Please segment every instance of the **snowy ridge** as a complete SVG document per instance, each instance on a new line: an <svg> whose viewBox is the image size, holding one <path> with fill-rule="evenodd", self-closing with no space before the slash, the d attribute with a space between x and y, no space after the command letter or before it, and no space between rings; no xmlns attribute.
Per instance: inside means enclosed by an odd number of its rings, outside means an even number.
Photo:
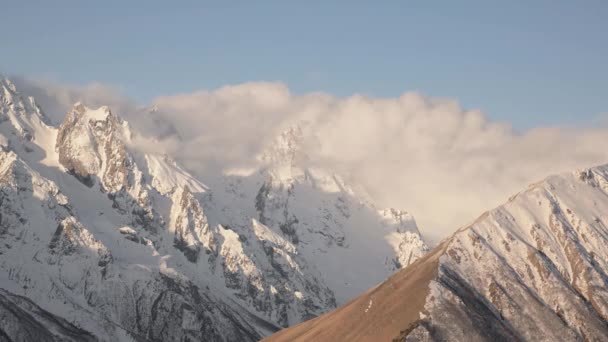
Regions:
<svg viewBox="0 0 608 342"><path fill-rule="evenodd" d="M440 261L439 281L431 285L431 292L438 294L433 299L427 298L426 310L430 312L428 320L437 319L437 315L457 315L466 312L464 306L456 304L451 294L462 295L458 290L448 290L451 284L460 278L468 280L467 288L478 291L486 301L487 310L493 314L486 319L506 322L494 334L501 338L514 337L529 340L602 340L608 336L608 291L606 286L608 279L608 231L606 227L608 210L608 165L559 176L553 176L517 195L504 205L488 212L468 228L454 235ZM468 314L466 319L452 323L475 327L475 319ZM472 330L476 339L480 339L487 331L477 328ZM412 334L427 335L428 331L417 328ZM438 330L444 334L450 326L438 326ZM484 267L476 266L481 260Z"/></svg>
<svg viewBox="0 0 608 342"><path fill-rule="evenodd" d="M188 187L189 190L195 193L202 193L208 190L208 187L195 178L182 168L173 160L169 157L165 155L157 155L147 153L149 154L145 154L145 159L148 166L148 170L149 174L152 179L152 186L162 194L172 193L175 189L180 188Z"/></svg>
<svg viewBox="0 0 608 342"><path fill-rule="evenodd" d="M8 80L2 80L0 96L0 220L0 288L31 300L45 312L60 317L77 329L104 341L185 340L253 341L278 329L323 314L422 255L426 250L411 216L396 211L380 212L367 202L360 200L339 177L323 171L300 168L295 158L287 169L282 161L290 157L293 145L250 176L224 176L207 187L167 156L139 152L131 147L131 126L106 107L91 109L80 103L75 104L59 127L50 126L33 99L22 97ZM335 272L340 263L347 265L344 280ZM369 276L361 276L361 269L369 270ZM373 246L362 254L362 246Z"/></svg>

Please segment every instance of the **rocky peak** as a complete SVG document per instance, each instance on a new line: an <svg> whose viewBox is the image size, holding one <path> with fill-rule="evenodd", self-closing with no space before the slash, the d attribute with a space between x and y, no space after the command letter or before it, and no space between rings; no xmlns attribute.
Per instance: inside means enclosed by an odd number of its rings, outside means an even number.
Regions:
<svg viewBox="0 0 608 342"><path fill-rule="evenodd" d="M127 186L129 174L128 166L132 164L132 160L128 154L123 140L124 134L123 129L124 123L105 106L94 110L88 108L80 103L76 103L68 113L59 128L56 144L56 149L59 155L59 160L62 165L84 183L91 187L95 182L95 178L99 179L105 191L117 191Z"/></svg>
<svg viewBox="0 0 608 342"><path fill-rule="evenodd" d="M90 109L80 102L76 102L73 106L71 110L67 113L66 119L70 119L71 121L82 120L87 120L96 122L101 121L105 121L112 118L112 122L122 121L118 117L113 114L108 106L102 106L96 109Z"/></svg>
<svg viewBox="0 0 608 342"><path fill-rule="evenodd" d="M70 111L61 125L57 134L56 149L59 159L59 163L84 184L90 187L97 185L113 201L113 205L120 213L131 217L131 223L150 232L158 232L163 224L163 219L155 209L150 191L151 187L145 182L144 173L135 162L133 155L127 148L126 142L129 137L129 128L127 123L111 112L107 106L96 109L89 108L78 102Z"/></svg>
<svg viewBox="0 0 608 342"><path fill-rule="evenodd" d="M100 137L104 135L115 134L125 134L127 133L124 128L127 127L127 123L121 119L118 115L116 115L106 106L102 106L96 109L89 108L80 102L76 102L67 114L59 129L67 130L74 129L74 126L80 126L96 136Z"/></svg>
<svg viewBox="0 0 608 342"><path fill-rule="evenodd" d="M174 231L174 247L181 251L189 261L194 263L198 261L201 250L204 250L207 255L211 254L212 259L217 253L217 248L214 234L210 228L203 210L202 206L192 193L187 185L179 188L174 192L173 197L174 208L172 211L172 228Z"/></svg>
<svg viewBox="0 0 608 342"><path fill-rule="evenodd" d="M18 91L15 85L7 78L2 78L0 74L0 106L5 107L3 110L5 112L7 108L13 109L22 114L32 114L37 116L44 121L48 122L47 118L36 103L34 98L30 96L24 97Z"/></svg>
<svg viewBox="0 0 608 342"><path fill-rule="evenodd" d="M411 214L406 211L390 208L379 210L380 215L384 220L384 222L388 225L394 226L398 231L402 232L406 231L419 232L414 218Z"/></svg>
<svg viewBox="0 0 608 342"><path fill-rule="evenodd" d="M405 211L392 208L379 210L378 213L385 227L392 231L385 237L395 252L395 256L392 260L394 270L398 270L407 266L425 254L429 249L422 237L419 231L415 220L412 215Z"/></svg>
<svg viewBox="0 0 608 342"><path fill-rule="evenodd" d="M304 153L302 144L304 139L303 132L300 126L294 125L280 133L267 147L262 153L259 158L264 164L276 167L282 166L289 167L295 167L302 164L307 158L306 154Z"/></svg>
<svg viewBox="0 0 608 342"><path fill-rule="evenodd" d="M0 77L0 123L8 121L12 124L14 133L22 140L29 141L33 139L33 125L48 125L48 119L36 103L33 97L24 97L18 92L16 87L9 79Z"/></svg>
<svg viewBox="0 0 608 342"><path fill-rule="evenodd" d="M13 105L17 102L21 102L20 97L14 84L8 79L0 77L0 97L2 105L9 106Z"/></svg>
<svg viewBox="0 0 608 342"><path fill-rule="evenodd" d="M15 85L7 78L5 78L0 75L0 89L2 89L2 96L3 100L6 99L11 99L13 93L14 95L17 91Z"/></svg>

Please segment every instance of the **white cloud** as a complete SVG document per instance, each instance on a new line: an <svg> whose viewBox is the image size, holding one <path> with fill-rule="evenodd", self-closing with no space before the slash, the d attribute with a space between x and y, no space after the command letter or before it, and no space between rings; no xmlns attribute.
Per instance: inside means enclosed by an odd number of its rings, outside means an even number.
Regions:
<svg viewBox="0 0 608 342"><path fill-rule="evenodd" d="M304 149L312 163L331 169L364 186L382 205L406 209L414 215L425 233L435 238L444 236L472 220L482 212L505 201L508 197L525 186L550 174L608 162L608 152L602 145L608 138L608 130L603 128L572 128L542 127L518 134L506 123L491 122L479 111L462 109L455 100L430 98L416 93L406 93L397 98L371 98L359 95L341 98L321 93L294 95L281 83L257 82L224 87L213 91L199 91L187 94L158 97L153 104L159 109L154 114L145 114L124 97L107 87L96 85L79 88L70 88L39 82L39 88L53 108L69 107L75 99L94 104L111 104L137 128L163 135L165 144L154 145L170 153L203 178L222 169L252 163L261 149L284 128L296 122L301 124L306 137Z"/></svg>

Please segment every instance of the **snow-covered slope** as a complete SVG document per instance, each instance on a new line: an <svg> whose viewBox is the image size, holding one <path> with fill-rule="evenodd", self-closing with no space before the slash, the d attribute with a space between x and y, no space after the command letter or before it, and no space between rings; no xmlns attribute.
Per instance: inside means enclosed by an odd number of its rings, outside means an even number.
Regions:
<svg viewBox="0 0 608 342"><path fill-rule="evenodd" d="M268 341L295 341L299 340L332 341L338 340L361 341L393 340L402 341L608 341L608 164L563 175L550 177L514 196L505 204L484 214L469 226L462 228L424 257L340 309L272 336Z"/></svg>
<svg viewBox="0 0 608 342"><path fill-rule="evenodd" d="M72 328L105 341L158 340L206 340L253 341L278 329L327 312L364 289L383 280L394 270L415 260L426 250L411 215L395 210L379 210L356 196L337 176L292 165L286 169L285 156L270 149L276 160L265 159L264 167L246 176L227 175L213 180L209 188L166 156L140 152L131 147L132 128L107 107L91 109L79 103L71 109L60 127L50 126L34 99L21 96L9 81L1 80L0 88L0 288L32 301L44 312L64 319ZM37 315L29 315L30 319L48 327Z"/></svg>

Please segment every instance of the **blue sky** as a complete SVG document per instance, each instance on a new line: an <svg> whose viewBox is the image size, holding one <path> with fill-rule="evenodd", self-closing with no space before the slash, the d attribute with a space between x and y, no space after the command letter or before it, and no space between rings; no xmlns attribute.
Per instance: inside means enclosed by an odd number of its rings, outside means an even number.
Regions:
<svg viewBox="0 0 608 342"><path fill-rule="evenodd" d="M355 93L386 97L396 96L405 91L419 91L426 95L457 98L467 108L481 108L491 119L512 122L516 128L566 124L588 125L608 110L608 2L600 0L576 1L325 1L321 2L267 1L252 2L156 1L2 1L0 16L3 32L0 48L0 72L40 77L73 84L83 84L94 81L111 84L144 104L157 96L211 88L253 80L283 81L296 93L321 91L343 96Z"/></svg>

